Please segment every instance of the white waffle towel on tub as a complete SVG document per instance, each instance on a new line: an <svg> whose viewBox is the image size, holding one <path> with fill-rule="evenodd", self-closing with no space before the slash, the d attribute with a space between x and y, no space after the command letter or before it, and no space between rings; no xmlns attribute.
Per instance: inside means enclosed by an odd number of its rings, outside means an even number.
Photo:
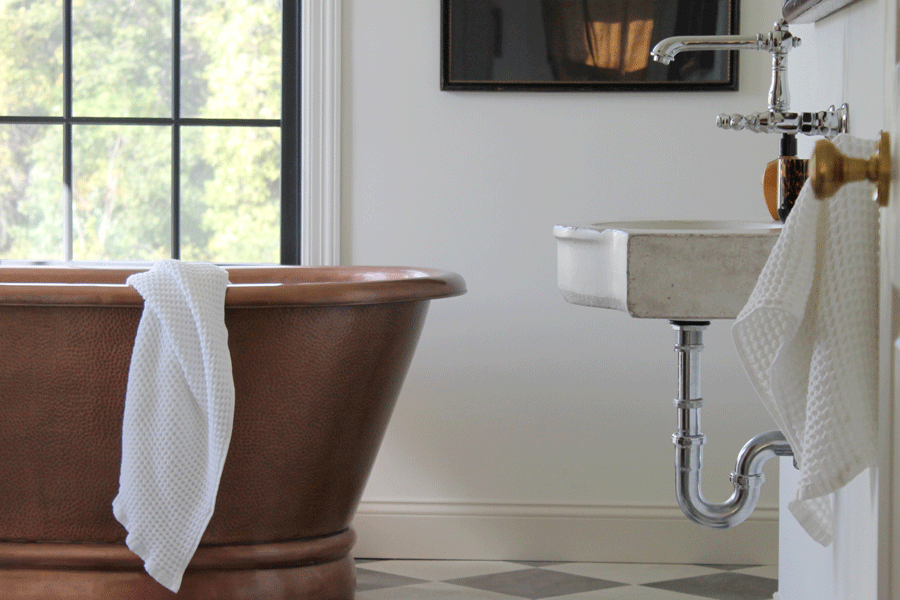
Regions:
<svg viewBox="0 0 900 600"><path fill-rule="evenodd" d="M157 263L148 271L130 276L127 281L146 300L137 332L128 378L122 434L122 456L119 492L113 503L114 516L128 530L126 545L144 561L146 571L165 587L177 593L185 569L193 555L213 513L220 477L231 438L235 393L224 318L224 299L229 273L213 265L166 260Z"/></svg>
<svg viewBox="0 0 900 600"><path fill-rule="evenodd" d="M733 326L733 336L742 362L760 397L791 445L801 477L788 508L802 526L820 544L828 546L834 538L832 495L875 461L876 454L879 209L872 200L873 184L866 182L845 184L831 200L817 201L806 182L749 299ZM875 151L875 142L842 135L835 139L836 146L847 156L867 158Z"/></svg>

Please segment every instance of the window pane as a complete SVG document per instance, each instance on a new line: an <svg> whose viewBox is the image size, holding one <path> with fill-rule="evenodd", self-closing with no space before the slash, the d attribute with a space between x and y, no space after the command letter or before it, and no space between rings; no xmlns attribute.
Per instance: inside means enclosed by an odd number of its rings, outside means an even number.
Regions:
<svg viewBox="0 0 900 600"><path fill-rule="evenodd" d="M182 0L182 117L280 119L281 77L282 0Z"/></svg>
<svg viewBox="0 0 900 600"><path fill-rule="evenodd" d="M171 128L136 126L74 126L73 131L73 259L78 260L157 260L169 257L171 252Z"/></svg>
<svg viewBox="0 0 900 600"><path fill-rule="evenodd" d="M134 2L122 2L118 0L84 0L75 3L73 15L73 114L78 116L135 117L172 117L172 0L142 0Z"/></svg>
<svg viewBox="0 0 900 600"><path fill-rule="evenodd" d="M62 12L60 0L11 0L2 2L0 13L0 114L19 116L58 116L62 114Z"/></svg>
<svg viewBox="0 0 900 600"><path fill-rule="evenodd" d="M278 263L280 259L280 128L253 128L187 127L182 129L181 257L185 260L219 262L251 262Z"/></svg>
<svg viewBox="0 0 900 600"><path fill-rule="evenodd" d="M63 246L62 127L53 125L0 125L0 163L3 167L3 175L0 179L0 258L26 260L61 260L65 258Z"/></svg>

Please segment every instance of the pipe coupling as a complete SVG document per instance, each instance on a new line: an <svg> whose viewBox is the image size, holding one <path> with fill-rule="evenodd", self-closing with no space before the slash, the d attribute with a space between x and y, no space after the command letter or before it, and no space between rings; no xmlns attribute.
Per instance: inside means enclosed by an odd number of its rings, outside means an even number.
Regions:
<svg viewBox="0 0 900 600"><path fill-rule="evenodd" d="M695 446L701 446L705 444L706 438L705 434L691 435L686 435L678 433L674 433L672 436L673 442L676 446L684 448Z"/></svg>
<svg viewBox="0 0 900 600"><path fill-rule="evenodd" d="M673 405L676 409L689 410L694 410L699 409L703 407L703 398L687 399L677 398L673 400Z"/></svg>
<svg viewBox="0 0 900 600"><path fill-rule="evenodd" d="M739 487L748 490L759 488L765 481L765 476L763 473L755 474L743 474L736 472L732 472L730 476L730 480L736 488Z"/></svg>

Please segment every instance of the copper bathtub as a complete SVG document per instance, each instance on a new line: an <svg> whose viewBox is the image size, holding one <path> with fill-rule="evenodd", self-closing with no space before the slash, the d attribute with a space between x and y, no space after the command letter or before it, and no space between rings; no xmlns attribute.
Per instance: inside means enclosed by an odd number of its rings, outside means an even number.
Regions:
<svg viewBox="0 0 900 600"><path fill-rule="evenodd" d="M134 337L142 311L142 298L123 282L134 270L111 268L37 267L0 267L0 597L4 600L152 600L173 598L240 600L256 598L333 600L354 598L355 572L350 552L355 537L350 525L417 342L430 300L464 293L464 281L453 273L421 269L342 267L229 267L230 285L226 294L226 316L236 395L233 433L212 519L176 595L148 577L141 561L124 546L125 531L112 515L111 504L118 490L124 398Z"/></svg>

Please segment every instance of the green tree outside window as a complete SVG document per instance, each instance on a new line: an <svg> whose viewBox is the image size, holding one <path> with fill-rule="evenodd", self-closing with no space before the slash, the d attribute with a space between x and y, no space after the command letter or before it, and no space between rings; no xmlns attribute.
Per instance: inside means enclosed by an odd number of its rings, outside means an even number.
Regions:
<svg viewBox="0 0 900 600"><path fill-rule="evenodd" d="M173 185L177 185L180 259L217 262L279 262L281 215L281 144L282 4L280 0L183 0L174 6L171 0L71 0L71 191L64 188L65 46L63 0L0 0L0 259L43 260L92 260L155 260L172 256ZM174 51L173 9L178 9L180 47ZM173 169L173 146L177 143L178 166Z"/></svg>

